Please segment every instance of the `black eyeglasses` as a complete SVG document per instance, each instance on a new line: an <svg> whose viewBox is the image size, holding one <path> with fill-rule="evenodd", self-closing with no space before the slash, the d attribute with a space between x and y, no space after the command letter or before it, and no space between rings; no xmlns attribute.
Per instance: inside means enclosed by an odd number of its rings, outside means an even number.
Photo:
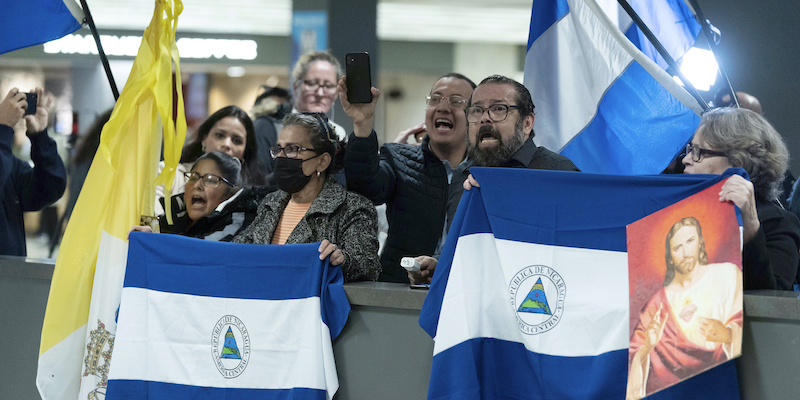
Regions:
<svg viewBox="0 0 800 400"><path fill-rule="evenodd" d="M202 178L203 185L206 187L216 188L219 186L220 182L224 182L232 187L236 186L230 182L226 179L222 177L212 174L206 174L201 176L198 172L185 172L184 176L187 182L192 184L196 182Z"/></svg>
<svg viewBox="0 0 800 400"><path fill-rule="evenodd" d="M726 153L706 149L696 146L689 142L686 147L686 153L691 154L693 162L698 162L705 156L709 156L726 157Z"/></svg>
<svg viewBox="0 0 800 400"><path fill-rule="evenodd" d="M271 157L276 159L282 151L287 158L295 158L299 156L300 151L314 151L314 149L306 148L294 144L290 144L282 148L279 144L274 146L269 149Z"/></svg>
<svg viewBox="0 0 800 400"><path fill-rule="evenodd" d="M302 82L303 88L312 92L316 92L320 87L326 92L330 93L336 91L337 84L328 81L322 82L315 80L303 80Z"/></svg>
<svg viewBox="0 0 800 400"><path fill-rule="evenodd" d="M495 104L487 108L475 105L467 107L465 111L468 123L479 123L485 111L487 111L490 119L495 122L500 122L506 120L509 109L518 109L520 106L516 106L501 104Z"/></svg>
<svg viewBox="0 0 800 400"><path fill-rule="evenodd" d="M451 108L459 109L463 109L467 103L467 99L462 97L447 97L436 94L433 94L426 97L426 104L428 108L433 108L439 106L443 100L447 100Z"/></svg>

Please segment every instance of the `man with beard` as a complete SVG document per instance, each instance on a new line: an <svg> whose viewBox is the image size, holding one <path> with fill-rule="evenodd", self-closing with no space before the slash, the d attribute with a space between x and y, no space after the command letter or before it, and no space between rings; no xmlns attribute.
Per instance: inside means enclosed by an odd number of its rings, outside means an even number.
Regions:
<svg viewBox="0 0 800 400"><path fill-rule="evenodd" d="M523 168L574 171L579 171L572 161L543 147L536 146L533 140L534 108L530 92L519 82L501 75L493 75L484 79L475 90L466 109L468 124L468 153L475 166ZM479 186L471 174L463 187L468 190L473 186Z"/></svg>
<svg viewBox="0 0 800 400"><path fill-rule="evenodd" d="M627 399L638 399L700 373L707 369L738 356L741 352L742 306L742 271L732 263L708 264L708 257L699 221L693 217L686 217L673 224L666 237L666 271L664 285L648 302L640 314L640 320L632 336L629 352L631 362L627 388Z"/></svg>
<svg viewBox="0 0 800 400"><path fill-rule="evenodd" d="M466 144L467 123L463 109L476 84L463 75L451 72L437 80L426 99L425 125L426 137L419 146L395 143L384 144L378 154L378 140L373 128L374 111L379 92L373 87L373 101L369 104L352 104L347 100L346 77L339 81L339 95L344 110L353 120L354 132L350 135L345 156L345 171L348 189L364 195L376 204L386 203L389 228L381 259L383 270L379 280L395 282L429 283L437 261L433 256L439 253L462 193L462 185L471 162L467 157ZM407 273L400 265L401 257L416 257L421 265L420 273Z"/></svg>

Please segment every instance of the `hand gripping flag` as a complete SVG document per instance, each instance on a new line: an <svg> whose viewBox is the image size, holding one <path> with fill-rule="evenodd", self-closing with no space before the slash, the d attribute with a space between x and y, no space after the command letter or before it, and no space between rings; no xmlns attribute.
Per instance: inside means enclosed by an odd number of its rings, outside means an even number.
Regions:
<svg viewBox="0 0 800 400"><path fill-rule="evenodd" d="M9 0L3 2L0 14L0 54L58 39L79 29L84 18L83 10L78 6L74 0L31 0L21 1Z"/></svg>
<svg viewBox="0 0 800 400"><path fill-rule="evenodd" d="M110 371L107 399L311 399L330 400L339 388L333 355L332 340L341 332L351 308L344 292L342 270L319 259L318 244L267 246L215 242L164 234L132 233L114 350L114 361Z"/></svg>
<svg viewBox="0 0 800 400"><path fill-rule="evenodd" d="M525 69L525 85L530 91L537 111L534 128L538 143L568 157L584 172L631 175L660 173L688 142L699 122L700 105L659 66L637 49L610 20L594 0L534 0Z"/></svg>
<svg viewBox="0 0 800 400"><path fill-rule="evenodd" d="M172 143L181 147L186 128L181 91L177 90L177 121L173 119L173 80L172 61L176 61L175 82L180 87L175 36L178 16L182 9L181 1L157 0L155 6L154 17L146 30L129 78L101 135L101 142L66 230L54 271L42 332L36 385L44 400L70 400L102 397L105 391L115 329L115 315L119 301L127 249L127 234L131 227L139 224L141 215L150 215L153 211L154 183L161 145L161 137L157 122L159 116L165 139L176 136ZM172 150L165 145L165 152Z"/></svg>
<svg viewBox="0 0 800 400"><path fill-rule="evenodd" d="M435 340L428 399L624 399L626 395L630 335L626 225L698 192L726 178L719 176L699 175L626 177L555 171L491 168L473 168L472 173L482 186L464 193L420 316L420 324ZM739 399L738 383L733 362L729 362L649 397L656 399Z"/></svg>

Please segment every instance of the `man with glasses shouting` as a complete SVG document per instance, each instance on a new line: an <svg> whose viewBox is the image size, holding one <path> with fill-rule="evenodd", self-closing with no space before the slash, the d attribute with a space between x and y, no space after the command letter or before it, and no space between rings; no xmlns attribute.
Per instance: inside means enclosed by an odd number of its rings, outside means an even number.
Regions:
<svg viewBox="0 0 800 400"><path fill-rule="evenodd" d="M387 203L388 235L381 257L383 271L379 280L394 282L429 283L437 261L433 256L439 253L462 193L462 184L468 173L471 162L467 156L467 126L464 109L475 85L469 78L452 72L437 80L426 99L425 119L426 137L419 146L391 143L383 144L378 155L378 140L373 128L374 111L379 92L373 87L373 102L368 104L352 104L347 100L346 78L339 80L339 95L343 108L354 122L354 131L349 138L345 159L345 171L348 189L364 195L376 204ZM408 273L399 265L402 257L415 257L421 264L421 272Z"/></svg>
<svg viewBox="0 0 800 400"><path fill-rule="evenodd" d="M476 166L521 168L574 171L580 171L568 158L553 152L543 147L536 146L533 140L535 134L533 130L534 120L534 105L529 91L519 82L501 75L493 75L486 78L477 86L466 109L468 125L468 154ZM468 190L473 186L479 186L471 174L463 187Z"/></svg>

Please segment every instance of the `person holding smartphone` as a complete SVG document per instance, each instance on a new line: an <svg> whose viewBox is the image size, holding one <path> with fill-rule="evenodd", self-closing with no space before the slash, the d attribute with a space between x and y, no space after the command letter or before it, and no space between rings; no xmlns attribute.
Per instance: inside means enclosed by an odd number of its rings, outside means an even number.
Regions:
<svg viewBox="0 0 800 400"><path fill-rule="evenodd" d="M37 96L28 96L17 88L12 88L0 103L0 185L2 185L2 211L0 215L0 255L27 256L23 215L24 211L38 211L58 200L62 195L66 187L66 169L57 152L56 143L47 135L48 117L48 109L52 102L52 96L44 96L43 89L37 88L32 92ZM13 155L12 146L14 135L14 128L23 116L26 122L28 136L31 142L31 157L35 167ZM26 115L27 110L33 110L33 104L28 103L27 98L38 98L39 103L34 114Z"/></svg>
<svg viewBox="0 0 800 400"><path fill-rule="evenodd" d="M437 79L426 99L425 124L426 135L419 146L396 143L385 143L379 150L377 135L373 130L375 105L380 92L372 87L372 103L350 103L348 96L346 77L339 81L339 95L343 108L354 123L354 132L350 135L345 156L345 172L348 189L364 195L376 204L387 203L388 234L381 257L382 273L380 277L382 281L422 284L430 282L440 252L463 190L462 183L466 179L471 162L467 155L467 124L464 109L476 85L468 77L453 72ZM420 271L407 272L400 264L402 257L415 257L420 263Z"/></svg>

